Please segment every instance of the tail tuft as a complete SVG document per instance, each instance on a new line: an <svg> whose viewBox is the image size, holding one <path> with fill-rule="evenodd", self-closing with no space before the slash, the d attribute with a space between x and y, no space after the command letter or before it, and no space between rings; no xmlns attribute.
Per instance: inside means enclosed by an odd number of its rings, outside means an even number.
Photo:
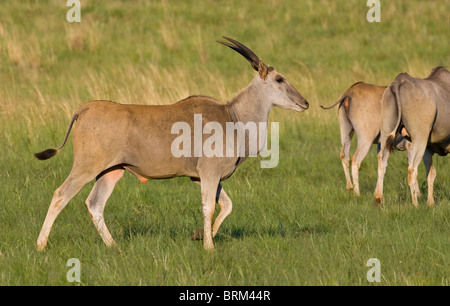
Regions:
<svg viewBox="0 0 450 306"><path fill-rule="evenodd" d="M75 113L72 118L66 133L63 144L59 147L56 149L48 149L38 153L33 154L37 159L42 160L46 160L54 156L63 148L67 141L70 132L74 123L78 118L80 113Z"/></svg>
<svg viewBox="0 0 450 306"><path fill-rule="evenodd" d="M33 154L37 159L42 160L46 160L56 155L58 151L59 150L53 149L48 149L41 152Z"/></svg>
<svg viewBox="0 0 450 306"><path fill-rule="evenodd" d="M386 148L390 151L388 152L393 152L395 148L394 139L395 141L395 133L390 133L392 134L389 134L386 140Z"/></svg>

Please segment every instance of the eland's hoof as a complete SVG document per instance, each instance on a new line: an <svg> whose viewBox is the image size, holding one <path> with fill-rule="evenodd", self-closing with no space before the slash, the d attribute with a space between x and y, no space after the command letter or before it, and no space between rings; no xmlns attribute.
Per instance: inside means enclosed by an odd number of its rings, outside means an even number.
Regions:
<svg viewBox="0 0 450 306"><path fill-rule="evenodd" d="M203 240L203 236L204 232L203 229L201 229L197 230L191 237L191 240Z"/></svg>
<svg viewBox="0 0 450 306"><path fill-rule="evenodd" d="M380 206L384 204L384 199L382 198L375 198L374 203L373 202L374 206Z"/></svg>

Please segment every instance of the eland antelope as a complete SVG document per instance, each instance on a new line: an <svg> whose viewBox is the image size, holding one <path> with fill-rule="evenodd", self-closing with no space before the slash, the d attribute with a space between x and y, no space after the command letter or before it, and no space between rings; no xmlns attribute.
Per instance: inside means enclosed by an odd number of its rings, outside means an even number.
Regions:
<svg viewBox="0 0 450 306"><path fill-rule="evenodd" d="M303 96L288 82L284 76L265 64L248 48L235 40L225 37L229 42L217 41L235 50L247 59L258 73L247 87L226 104L205 96L191 96L172 105L124 105L107 101L95 101L86 103L76 110L72 117L62 145L55 149L48 149L34 155L42 160L52 157L64 147L73 126L73 142L74 158L72 170L62 185L55 191L37 242L37 250L45 250L51 228L58 215L67 204L81 189L87 183L96 179L95 185L86 201L86 206L101 237L106 245L112 246L116 244L106 226L103 213L107 201L117 182L127 170L144 182L149 179L164 179L178 177L189 177L201 186L202 211L204 220L202 235L204 249L214 249L213 239L222 223L231 212L233 204L219 182L230 176L241 162L250 154L246 146L244 156L191 156L174 156L171 151L172 144L177 135L172 133L172 126L179 121L193 126L195 115L202 114L202 124L206 125L210 122L218 123L223 131L228 122L241 122L245 124L251 122L267 122L270 110L273 106L302 112L310 106ZM258 152L264 148L268 130L261 130L265 125L258 125ZM216 200L220 207L220 212L211 228ZM232 137L231 144L240 147L239 138ZM245 137L244 144L251 140Z"/></svg>
<svg viewBox="0 0 450 306"><path fill-rule="evenodd" d="M392 149L393 140L399 133L402 125L407 129L411 143L408 153L408 184L410 188L413 206L418 206L417 198L420 194L417 178L417 171L421 158L425 161L428 189L427 205L434 206L433 185L436 174L432 161L432 157L435 153L445 157L450 151L450 72L442 66L434 68L429 76L424 79L413 78L406 73L399 74L384 92L382 100L382 125L380 138L381 148L378 154L378 179L375 191L375 198L377 202L383 202L383 182L389 154Z"/></svg>
<svg viewBox="0 0 450 306"><path fill-rule="evenodd" d="M378 144L381 125L381 97L387 86L379 86L361 82L357 82L351 86L341 95L336 103L328 107L320 106L324 109L330 109L338 105L338 114L340 126L341 141L342 147L340 154L346 180L346 187L348 190L353 189L356 195L360 196L359 179L359 169L372 144ZM350 176L349 165L349 154L352 138L355 133L357 137L357 147L354 154L351 159L351 175L353 179L353 184ZM405 141L400 135L396 140L396 145L399 150L404 150L406 145Z"/></svg>

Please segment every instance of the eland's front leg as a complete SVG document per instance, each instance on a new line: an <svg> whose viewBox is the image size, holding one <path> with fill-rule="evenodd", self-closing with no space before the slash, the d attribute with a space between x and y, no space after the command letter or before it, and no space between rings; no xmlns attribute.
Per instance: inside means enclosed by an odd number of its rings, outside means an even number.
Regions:
<svg viewBox="0 0 450 306"><path fill-rule="evenodd" d="M219 182L219 178L201 178L201 186L202 208L204 222L203 237L203 245L206 250L213 250L214 248L212 237L212 231L211 226L214 213L215 209L215 200L217 188Z"/></svg>
<svg viewBox="0 0 450 306"><path fill-rule="evenodd" d="M221 185L220 183L217 192L218 196L215 197L217 197L217 201L221 209L219 214L216 218L213 225L213 237L215 237L222 223L225 219L231 213L232 209L232 202Z"/></svg>
<svg viewBox="0 0 450 306"><path fill-rule="evenodd" d="M212 235L214 239L221 225L227 216L231 213L232 209L232 201L228 196L220 183L219 184L216 193L216 201L219 205L220 209L220 213L216 218L213 225L212 230ZM200 229L202 230L198 230L192 235L191 240L203 240L204 229ZM200 181L196 181L197 184L200 185Z"/></svg>

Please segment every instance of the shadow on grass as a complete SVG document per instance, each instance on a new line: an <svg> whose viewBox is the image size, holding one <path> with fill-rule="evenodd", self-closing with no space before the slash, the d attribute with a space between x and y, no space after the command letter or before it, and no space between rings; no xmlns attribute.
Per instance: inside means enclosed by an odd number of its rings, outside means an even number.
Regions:
<svg viewBox="0 0 450 306"><path fill-rule="evenodd" d="M260 228L256 229L256 228L241 227L229 229L217 234L217 235L214 239L215 241L220 242L235 239L243 239L246 237L257 237L255 236L268 237L295 238L305 237L309 235L324 235L330 233L332 230L328 226L317 224L317 225L298 227L299 226L286 227L280 226L282 225Z"/></svg>
<svg viewBox="0 0 450 306"><path fill-rule="evenodd" d="M271 237L294 238L306 237L309 235L325 235L333 231L329 226L322 224L318 224L303 226L294 225L292 226L284 226L280 223L278 226L258 227L259 228L246 226L227 228L221 228L214 239L215 242L223 242L238 239L243 239L247 237ZM156 226L131 225L123 229L122 239L128 241L134 239L134 237L151 236L151 237L164 236L168 237L171 239L176 239L184 236L189 239L199 228L188 228L180 226L164 228Z"/></svg>

